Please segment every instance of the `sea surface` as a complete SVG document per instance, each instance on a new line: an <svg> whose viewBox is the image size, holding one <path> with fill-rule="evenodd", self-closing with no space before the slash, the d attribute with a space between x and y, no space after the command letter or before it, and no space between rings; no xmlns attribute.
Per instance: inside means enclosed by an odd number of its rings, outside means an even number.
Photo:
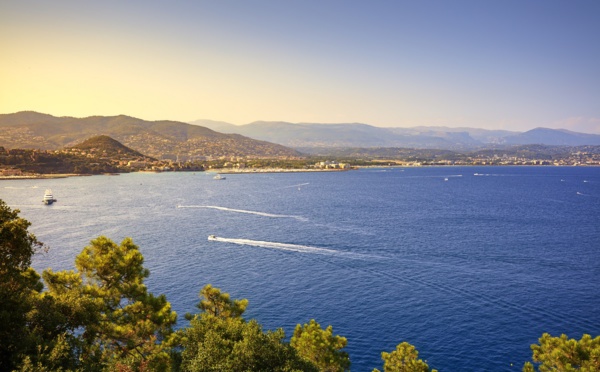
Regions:
<svg viewBox="0 0 600 372"><path fill-rule="evenodd" d="M353 372L382 368L381 351L391 351L403 340L415 345L423 359L439 371L520 371L524 362L531 359L530 346L545 332L579 338L585 333L600 336L600 167L434 167L430 168L381 168L342 172L250 174L227 174L225 180L213 180L214 173L142 173L43 180L0 180L0 198L33 224L29 229L51 248L48 253L35 256L34 268L73 269L75 256L94 238L103 234L117 242L131 236L145 257L145 265L152 272L146 283L153 294L165 294L179 315L178 327L186 326L185 312L197 312L198 292L208 282L237 298L248 298L247 318L255 318L267 329L283 327L289 338L296 324L315 319L324 327L332 324L334 333L347 337ZM58 202L50 206L41 205L45 188L51 188ZM218 237L216 241L206 239L211 233Z"/></svg>

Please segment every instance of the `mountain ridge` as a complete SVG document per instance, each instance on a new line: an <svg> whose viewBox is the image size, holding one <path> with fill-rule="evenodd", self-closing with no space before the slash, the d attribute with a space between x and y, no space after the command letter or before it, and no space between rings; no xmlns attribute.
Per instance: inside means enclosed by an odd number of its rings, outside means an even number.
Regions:
<svg viewBox="0 0 600 372"><path fill-rule="evenodd" d="M297 150L313 148L412 148L469 151L491 147L533 144L569 146L600 145L600 135L575 132L564 129L552 129L540 127L524 132L520 132L463 127L457 128L434 126L422 126L407 128L383 128L361 123L293 123L281 121L257 121L243 125L236 125L221 121L201 120L186 123L170 120L149 121L125 115L107 116L92 116L84 118L58 117L32 111L25 111L11 114L0 114L0 145L9 148L35 148L45 150L52 150L75 145L92 136L107 135L136 151L154 158L189 160L225 156L288 157L301 156Z"/></svg>
<svg viewBox="0 0 600 372"><path fill-rule="evenodd" d="M524 132L501 130L492 130L466 127L454 128L439 126L421 126L406 128L383 128L361 123L334 123L330 124L314 123L294 123L279 121L257 121L242 125L206 120L191 121L191 124L201 123L210 128L223 130L229 133L238 133L253 138L280 144L294 148L345 147L409 147L431 149L470 150L491 146L524 144L565 145L579 146L586 145L600 145L600 135L574 132L563 129L538 128Z"/></svg>
<svg viewBox="0 0 600 372"><path fill-rule="evenodd" d="M29 111L10 114L0 114L0 145L9 148L35 148L45 150L54 150L75 145L91 136L106 135L115 139L130 148L148 156L160 159L164 157L183 160L204 158L208 156L255 156L288 157L299 156L298 152L281 145L253 139L236 134L224 134L205 127L169 120L149 121L125 115L109 116L92 116L84 118L60 117Z"/></svg>

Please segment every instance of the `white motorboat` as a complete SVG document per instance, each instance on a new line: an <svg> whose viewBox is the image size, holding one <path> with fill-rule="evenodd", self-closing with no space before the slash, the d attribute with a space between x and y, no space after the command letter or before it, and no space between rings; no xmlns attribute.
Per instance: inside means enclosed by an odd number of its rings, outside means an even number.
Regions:
<svg viewBox="0 0 600 372"><path fill-rule="evenodd" d="M213 179L218 180L225 180L226 178L227 177L222 176L219 174L217 174L217 175L213 177Z"/></svg>
<svg viewBox="0 0 600 372"><path fill-rule="evenodd" d="M46 189L45 192L43 199L44 200L42 200L45 205L51 205L52 203L57 201L58 200L54 199L52 192L50 189Z"/></svg>
<svg viewBox="0 0 600 372"><path fill-rule="evenodd" d="M209 235L208 238L209 241L212 241L217 240L217 237L214 235Z"/></svg>

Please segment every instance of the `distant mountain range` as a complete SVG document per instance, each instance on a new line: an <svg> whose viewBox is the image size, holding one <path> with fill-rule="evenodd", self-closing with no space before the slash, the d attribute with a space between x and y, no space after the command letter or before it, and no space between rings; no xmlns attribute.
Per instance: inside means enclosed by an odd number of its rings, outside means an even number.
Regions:
<svg viewBox="0 0 600 372"><path fill-rule="evenodd" d="M94 116L85 118L59 117L27 111L10 114L0 114L0 147L13 148L54 150L73 146L91 137L101 135L109 136L140 153L158 159L200 160L207 157L230 156L291 157L306 153L329 153L328 149L359 148L402 148L465 151L530 144L572 146L600 145L600 135L578 133L565 130L538 128L523 133L507 131L470 128L426 127L400 128L382 128L360 123L334 124L272 122L260 121L238 126L224 122L200 120L189 123L170 121L148 121L123 115L115 116Z"/></svg>
<svg viewBox="0 0 600 372"><path fill-rule="evenodd" d="M54 150L75 145L90 137L101 135L110 136L128 147L148 156L156 158L193 159L209 156L244 156L248 155L264 157L271 156L297 156L298 152L284 146L250 138L237 134L225 134L197 125L173 121L147 121L123 115L110 117L94 116L85 118L59 117L28 111L0 115L0 146L11 148Z"/></svg>
<svg viewBox="0 0 600 372"><path fill-rule="evenodd" d="M391 147L458 150L470 150L492 146L532 144L577 146L590 145L600 145L600 135L578 133L560 129L537 128L526 132L520 132L471 128L430 127L424 126L408 128L382 128L359 123L337 124L271 122L259 121L239 126L224 122L207 120L198 120L190 123L225 133L235 133L257 139L271 142L306 151L312 148L348 148Z"/></svg>

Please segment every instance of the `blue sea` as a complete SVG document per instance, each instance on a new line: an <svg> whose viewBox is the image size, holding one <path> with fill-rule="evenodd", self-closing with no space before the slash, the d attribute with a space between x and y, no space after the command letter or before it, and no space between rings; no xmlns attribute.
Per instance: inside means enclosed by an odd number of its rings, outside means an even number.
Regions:
<svg viewBox="0 0 600 372"><path fill-rule="evenodd" d="M524 362L531 359L530 346L545 332L579 338L585 333L600 336L600 167L433 167L429 168L375 168L344 172L245 174L226 175L226 180L216 181L211 173L142 173L43 180L0 180L0 198L33 224L30 229L51 251L35 256L34 268L73 269L75 256L96 236L105 235L117 242L131 236L145 257L145 265L152 272L146 283L153 294L165 294L179 315L178 327L187 326L183 314L197 311L198 291L208 282L233 296L250 300L246 318L255 318L267 329L283 328L289 338L296 324L314 319L347 338L353 372L382 368L381 351L392 351L403 340L415 345L421 358L440 371L520 371ZM58 202L50 206L41 205L45 188L51 188ZM218 237L216 241L206 239L211 233Z"/></svg>

